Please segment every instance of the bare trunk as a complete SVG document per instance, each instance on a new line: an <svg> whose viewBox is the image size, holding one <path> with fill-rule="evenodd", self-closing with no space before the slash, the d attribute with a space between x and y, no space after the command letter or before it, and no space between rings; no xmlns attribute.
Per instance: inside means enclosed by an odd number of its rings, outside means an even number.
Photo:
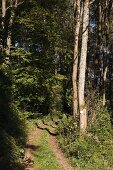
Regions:
<svg viewBox="0 0 113 170"><path fill-rule="evenodd" d="M18 4L18 0L15 0L15 4L13 6L13 1L11 1L11 13L9 23L8 30L7 43L7 55L10 56L10 51L12 44L12 28L14 21L15 13L15 9L16 9Z"/></svg>
<svg viewBox="0 0 113 170"><path fill-rule="evenodd" d="M98 36L99 34L98 39L98 48L100 55L99 53L100 57L100 69L101 73L100 82L101 86L103 82L102 76L103 78L103 47L102 40L103 42L102 36L103 38L102 33L103 35L102 24L102 17L103 19L102 14L102 6L100 5L102 5L100 1L98 5L98 11L99 9L98 13L99 13L98 28ZM103 88L99 89L102 90L102 89Z"/></svg>
<svg viewBox="0 0 113 170"><path fill-rule="evenodd" d="M80 0L78 0L74 3L76 3L76 5L74 4L75 9L74 10L75 16L74 21L75 19L75 26L74 41L74 54L73 69L72 77L73 87L73 114L74 118L77 117L78 113L78 94L77 79L78 63L78 43L79 39L80 23Z"/></svg>
<svg viewBox="0 0 113 170"><path fill-rule="evenodd" d="M4 27L4 20L6 12L6 0L2 0L2 20L3 18L2 23L3 29Z"/></svg>
<svg viewBox="0 0 113 170"><path fill-rule="evenodd" d="M106 67L104 72L103 81L103 106L105 106L106 102L106 87L105 89L106 84L106 80L107 76L106 78L107 74L108 67Z"/></svg>
<svg viewBox="0 0 113 170"><path fill-rule="evenodd" d="M107 76L109 61L108 63L109 57L109 52L108 54L109 48L109 26L110 22L109 24L110 16L111 11L105 11L104 16L104 23L105 31L104 29L105 39L105 48L106 48L104 60L105 61L104 64L103 80L103 106L107 105L106 104L106 84ZM106 0L105 3L106 10L108 7L108 10L110 10L109 5L111 5L111 3Z"/></svg>
<svg viewBox="0 0 113 170"><path fill-rule="evenodd" d="M105 66L103 74L103 106L107 105L106 104L106 84L108 69L108 64L109 66L108 58L108 54L109 56L108 51L108 47L106 47L106 51L105 56ZM107 35L106 38L106 46L108 45Z"/></svg>
<svg viewBox="0 0 113 170"><path fill-rule="evenodd" d="M85 132L86 131L87 123L87 114L85 102L85 97L84 93L85 91L85 76L86 66L87 50L88 37L88 33L89 17L89 0L85 0L83 5L83 25L82 38L82 42L81 55L80 62L79 79L79 101L80 117L80 130L81 132Z"/></svg>
<svg viewBox="0 0 113 170"><path fill-rule="evenodd" d="M4 48L4 32L5 26L5 22L6 8L6 0L2 0L2 37L3 35L2 42L2 51Z"/></svg>

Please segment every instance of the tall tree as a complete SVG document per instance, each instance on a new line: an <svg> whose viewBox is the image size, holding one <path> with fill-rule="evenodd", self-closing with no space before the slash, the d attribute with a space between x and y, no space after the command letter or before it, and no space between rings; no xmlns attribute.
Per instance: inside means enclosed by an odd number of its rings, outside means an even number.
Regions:
<svg viewBox="0 0 113 170"><path fill-rule="evenodd" d="M72 77L73 85L73 113L74 119L78 114L78 89L77 85L78 86L77 82L78 64L78 46L79 40L80 24L80 0L75 1L77 0L75 0L74 5L74 21L75 25L74 36L74 54L73 69Z"/></svg>
<svg viewBox="0 0 113 170"><path fill-rule="evenodd" d="M14 0L11 0L10 3L10 7L11 11L10 9L10 15L8 27L7 40L7 55L9 56L10 55L10 51L12 43L12 28L14 23L15 15L15 11L18 6L18 0L12 1Z"/></svg>
<svg viewBox="0 0 113 170"><path fill-rule="evenodd" d="M80 117L80 128L81 132L84 132L86 130L87 124L87 114L85 102L85 78L86 66L87 50L88 37L88 33L89 17L89 0L84 0L83 3L83 22L82 35L82 39L81 54L80 58L79 75L79 83L78 87L79 91L78 90L79 94L79 97L78 95L79 101Z"/></svg>
<svg viewBox="0 0 113 170"><path fill-rule="evenodd" d="M2 50L4 47L4 33L5 27L5 23L6 9L6 0L2 0L2 24L1 22L2 28Z"/></svg>

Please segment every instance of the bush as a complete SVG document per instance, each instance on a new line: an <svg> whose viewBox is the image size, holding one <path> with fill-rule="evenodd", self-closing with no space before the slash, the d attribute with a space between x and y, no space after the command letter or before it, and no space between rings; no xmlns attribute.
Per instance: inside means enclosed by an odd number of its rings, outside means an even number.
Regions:
<svg viewBox="0 0 113 170"><path fill-rule="evenodd" d="M61 127L59 129L59 143L62 148L72 162L73 165L79 170L106 170L112 170L113 168L113 131L110 117L110 113L107 109L107 108L102 107L102 102L98 101L94 110L92 115L90 115L89 125L87 131L88 132L84 135L79 135L79 130L73 120L73 118L70 118L61 123Z"/></svg>
<svg viewBox="0 0 113 170"><path fill-rule="evenodd" d="M48 80L47 85L49 93L49 100L50 104L49 109L51 115L54 116L59 115L59 117L62 113L63 109L63 82L65 78L65 76L58 74L52 77L52 78Z"/></svg>
<svg viewBox="0 0 113 170"><path fill-rule="evenodd" d="M22 165L22 159L24 151L24 147L26 142L26 128L24 118L24 116L20 113L15 105L13 97L12 82L12 77L11 72L7 70L8 68L5 70L1 69L0 72L0 169L3 170L19 170L23 168Z"/></svg>
<svg viewBox="0 0 113 170"><path fill-rule="evenodd" d="M0 135L0 152L1 150L0 157L0 164L1 170L3 169L4 170L21 170L23 169L22 164L22 150L24 154L24 150L20 147L19 147L15 139L4 130L1 129L0 132L1 132Z"/></svg>

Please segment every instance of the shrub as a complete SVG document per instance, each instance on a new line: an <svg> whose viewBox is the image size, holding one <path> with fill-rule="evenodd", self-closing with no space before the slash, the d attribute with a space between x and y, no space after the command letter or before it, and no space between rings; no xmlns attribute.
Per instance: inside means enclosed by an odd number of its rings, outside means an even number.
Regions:
<svg viewBox="0 0 113 170"><path fill-rule="evenodd" d="M84 135L80 135L79 130L76 125L72 118L70 118L61 123L61 127L59 129L59 143L62 148L72 162L73 165L79 170L106 170L112 170L113 168L113 133L111 121L110 117L110 113L107 109L103 107L101 101L97 101L99 102L96 102L96 106L93 111L93 115L90 115L89 125L87 131L88 132Z"/></svg>
<svg viewBox="0 0 113 170"><path fill-rule="evenodd" d="M26 128L24 118L24 116L20 113L15 105L13 97L12 82L12 76L10 71L6 69L7 70L3 70L1 67L0 72L0 169L3 170L18 170L22 169L22 159L24 151L24 147L26 142Z"/></svg>
<svg viewBox="0 0 113 170"><path fill-rule="evenodd" d="M23 169L22 164L22 151L23 151L21 147L19 147L15 139L4 130L1 129L0 132L0 152L1 150L0 157L0 164L1 170L3 169L4 170L4 169L7 170L21 170Z"/></svg>
<svg viewBox="0 0 113 170"><path fill-rule="evenodd" d="M49 98L50 104L50 108L49 106L50 113L52 116L57 115L61 115L63 110L63 82L65 78L63 75L58 74L52 77L52 78L48 80L47 85L50 96L49 94L50 97Z"/></svg>

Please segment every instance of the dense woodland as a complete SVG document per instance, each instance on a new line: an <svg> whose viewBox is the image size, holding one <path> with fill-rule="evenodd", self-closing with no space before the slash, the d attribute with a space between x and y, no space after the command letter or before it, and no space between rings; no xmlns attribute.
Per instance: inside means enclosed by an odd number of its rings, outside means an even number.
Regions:
<svg viewBox="0 0 113 170"><path fill-rule="evenodd" d="M25 168L23 164L24 152L28 132L27 127L27 121L49 120L58 120L58 137L59 145L67 156L71 161L76 170L113 170L113 105L113 64L113 0L1 0L0 7L0 95L0 170L21 170Z"/></svg>

